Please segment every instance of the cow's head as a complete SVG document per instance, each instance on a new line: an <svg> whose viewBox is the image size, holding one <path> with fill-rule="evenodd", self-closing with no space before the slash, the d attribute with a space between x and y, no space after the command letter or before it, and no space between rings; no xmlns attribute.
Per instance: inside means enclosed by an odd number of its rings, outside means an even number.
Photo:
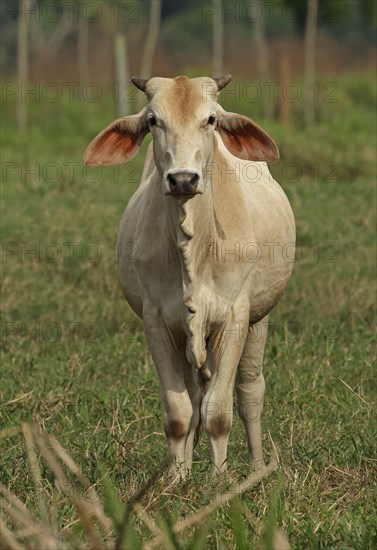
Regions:
<svg viewBox="0 0 377 550"><path fill-rule="evenodd" d="M89 146L84 156L84 164L89 165L111 165L126 162L136 155L146 134L150 131L153 137L154 158L157 168L162 178L163 193L180 198L189 198L204 191L208 166L213 162L215 150L214 131L219 132L226 147L232 154L241 159L257 161L277 160L279 156L278 149L270 137L250 119L244 116L224 111L217 102L218 93L231 81L231 75L213 79L206 77L190 79L184 76L180 76L173 79L156 77L149 80L133 78L132 83L147 94L149 103L139 114L118 119L100 133Z"/></svg>

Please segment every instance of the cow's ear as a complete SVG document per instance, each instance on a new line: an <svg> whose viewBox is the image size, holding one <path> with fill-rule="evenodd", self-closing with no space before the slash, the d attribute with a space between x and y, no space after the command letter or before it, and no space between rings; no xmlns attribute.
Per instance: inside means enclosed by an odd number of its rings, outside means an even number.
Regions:
<svg viewBox="0 0 377 550"><path fill-rule="evenodd" d="M279 158L279 151L273 140L260 127L247 117L221 110L217 119L217 129L227 149L235 156L244 160L263 161L277 161Z"/></svg>
<svg viewBox="0 0 377 550"><path fill-rule="evenodd" d="M88 147L83 158L84 164L89 166L100 165L110 165L119 164L128 161L134 157L137 153L145 136L149 131L149 127L145 116L143 110L139 114L125 117L114 121L111 125L106 128L95 137Z"/></svg>

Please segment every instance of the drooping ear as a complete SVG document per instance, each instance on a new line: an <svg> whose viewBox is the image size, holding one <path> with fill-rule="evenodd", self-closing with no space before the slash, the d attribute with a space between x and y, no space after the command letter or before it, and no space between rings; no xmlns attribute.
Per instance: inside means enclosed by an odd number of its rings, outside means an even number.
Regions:
<svg viewBox="0 0 377 550"><path fill-rule="evenodd" d="M263 161L277 161L279 158L279 150L274 142L265 131L247 117L233 113L228 113L221 108L217 121L217 129L221 136L225 146L233 155L244 160Z"/></svg>
<svg viewBox="0 0 377 550"><path fill-rule="evenodd" d="M139 114L125 117L116 120L96 136L90 144L85 152L83 160L85 165L89 166L102 165L100 166L119 164L128 161L134 157L137 153L145 136L149 131L149 127L143 110Z"/></svg>

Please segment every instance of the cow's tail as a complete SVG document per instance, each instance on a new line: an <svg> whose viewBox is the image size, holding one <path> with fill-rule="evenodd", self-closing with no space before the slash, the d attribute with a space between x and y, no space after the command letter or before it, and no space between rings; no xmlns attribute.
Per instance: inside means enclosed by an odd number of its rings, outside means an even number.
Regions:
<svg viewBox="0 0 377 550"><path fill-rule="evenodd" d="M202 429L201 410L201 405L204 397L208 388L208 386L212 376L212 374L207 355L207 360L203 366L198 372L198 378L200 389L199 417L199 421L195 432L194 439L194 449L198 443Z"/></svg>

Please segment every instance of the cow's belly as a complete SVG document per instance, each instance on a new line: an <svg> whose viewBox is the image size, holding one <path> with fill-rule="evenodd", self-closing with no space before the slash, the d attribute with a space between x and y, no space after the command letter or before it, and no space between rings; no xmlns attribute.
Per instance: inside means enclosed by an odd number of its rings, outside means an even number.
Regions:
<svg viewBox="0 0 377 550"><path fill-rule="evenodd" d="M162 327L164 325L177 333L184 333L185 329L184 317L185 309L183 301L183 290L180 278L169 275L166 271L155 271L161 275L157 277L153 270L146 271L136 264L122 263L120 260L119 265L120 279L122 291L125 298L133 310L140 318L145 320L145 316L160 319Z"/></svg>
<svg viewBox="0 0 377 550"><path fill-rule="evenodd" d="M280 300L282 295L287 287L292 269L292 266L287 266L288 269L275 273L276 277L273 277L271 273L262 278L254 277L251 282L250 303L250 324L256 323L268 314Z"/></svg>
<svg viewBox="0 0 377 550"><path fill-rule="evenodd" d="M253 253L246 258L251 259L250 286L250 324L257 322L270 312L279 301L287 286L293 269L295 256L295 224L292 210L287 199L280 187L277 184L264 190L264 197L271 193L271 199L267 207L259 208L257 203L250 202L251 218L257 221L254 226L257 246L251 249ZM261 196L258 204L262 203Z"/></svg>
<svg viewBox="0 0 377 550"><path fill-rule="evenodd" d="M139 286L137 273L132 266L127 266L122 268L119 264L120 280L121 288L125 299L131 307L134 312L141 318L143 318L143 308L142 297Z"/></svg>
<svg viewBox="0 0 377 550"><path fill-rule="evenodd" d="M241 284L221 283L221 278L216 277L214 281L208 280L204 283L197 280L194 300L201 315L207 322L216 324L226 321L228 313L232 306L240 297L249 303L249 323L253 324L268 314L279 301L287 286L293 267L293 261L286 257L282 248L275 248L273 262L262 258L251 266L249 274ZM168 274L166 270L158 271L162 275L158 279L155 273L139 273L137 262L131 262L127 256L119 260L119 267L121 287L125 298L135 313L142 319L145 308L156 310L163 319L165 324L174 330L184 331L185 327L184 320L186 308L183 302L183 290L180 273Z"/></svg>

